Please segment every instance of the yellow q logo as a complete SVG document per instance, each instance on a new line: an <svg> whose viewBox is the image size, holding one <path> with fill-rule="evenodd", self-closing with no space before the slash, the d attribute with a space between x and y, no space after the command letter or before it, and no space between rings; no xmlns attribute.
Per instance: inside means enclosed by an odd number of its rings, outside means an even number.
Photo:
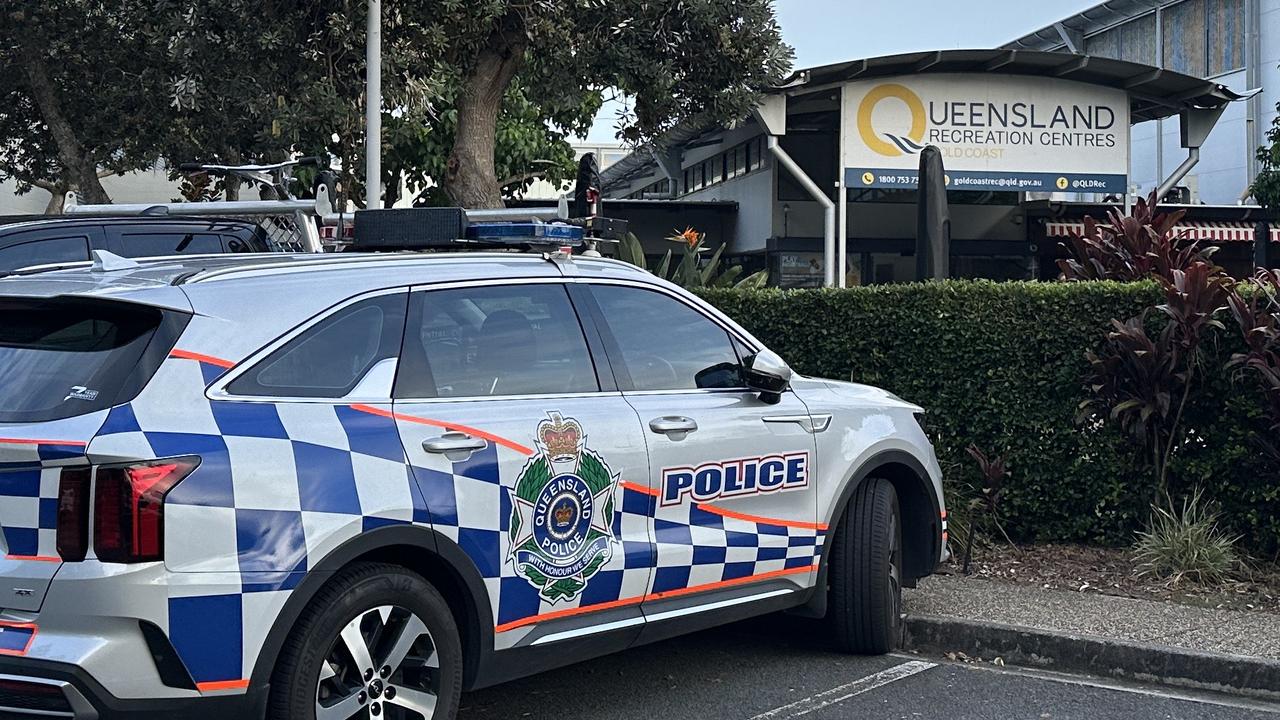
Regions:
<svg viewBox="0 0 1280 720"><path fill-rule="evenodd" d="M878 154L890 157L919 152L923 148L921 144L926 128L927 117L923 102L917 94L905 86L893 82L874 87L862 100L857 110L857 123L859 135L867 147ZM887 133L882 136L876 132L873 126L873 114L878 104L885 99L895 99L905 103L910 113L911 123L908 132L902 136Z"/></svg>

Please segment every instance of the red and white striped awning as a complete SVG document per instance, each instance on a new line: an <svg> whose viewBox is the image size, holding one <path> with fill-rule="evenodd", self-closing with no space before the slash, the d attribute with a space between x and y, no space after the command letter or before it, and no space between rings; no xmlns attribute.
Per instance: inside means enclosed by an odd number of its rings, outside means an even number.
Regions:
<svg viewBox="0 0 1280 720"><path fill-rule="evenodd" d="M1245 242L1252 243L1254 239L1254 224L1245 222L1225 222L1195 221L1182 223L1174 227L1175 232L1189 238L1209 242ZM1072 233L1084 234L1084 222L1069 222L1049 221L1045 223L1047 237L1068 238ZM1270 231L1270 242L1280 242L1280 227L1273 226Z"/></svg>

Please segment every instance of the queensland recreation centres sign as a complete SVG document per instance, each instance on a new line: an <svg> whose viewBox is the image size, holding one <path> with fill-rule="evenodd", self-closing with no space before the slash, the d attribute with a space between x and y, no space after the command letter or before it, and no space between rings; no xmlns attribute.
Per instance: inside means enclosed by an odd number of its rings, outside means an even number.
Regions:
<svg viewBox="0 0 1280 720"><path fill-rule="evenodd" d="M932 144L942 151L948 190L1060 192L1124 192L1127 184L1130 119L1128 94L1123 91L1057 78L984 74L931 74L847 83L843 91L842 165L849 188L916 188L920 151Z"/></svg>

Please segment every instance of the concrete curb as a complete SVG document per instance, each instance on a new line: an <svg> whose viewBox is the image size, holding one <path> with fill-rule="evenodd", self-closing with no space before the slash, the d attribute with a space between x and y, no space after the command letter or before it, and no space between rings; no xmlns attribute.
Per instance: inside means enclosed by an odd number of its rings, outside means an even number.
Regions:
<svg viewBox="0 0 1280 720"><path fill-rule="evenodd" d="M1004 624L934 616L909 616L905 623L905 649L936 655L957 652L987 660L999 657L1007 664L1169 685L1178 687L1246 695L1269 700L1280 700L1280 660L1221 654Z"/></svg>

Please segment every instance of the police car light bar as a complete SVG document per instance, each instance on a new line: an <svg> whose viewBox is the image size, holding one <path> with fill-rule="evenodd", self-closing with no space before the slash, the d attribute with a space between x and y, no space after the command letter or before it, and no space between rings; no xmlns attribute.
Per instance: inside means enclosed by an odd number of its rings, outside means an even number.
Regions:
<svg viewBox="0 0 1280 720"><path fill-rule="evenodd" d="M545 249L565 246L579 248L605 235L599 231L606 228L610 236L625 233L626 222L601 218L567 219L551 208L468 211L462 208L409 208L364 210L354 213L354 235L351 239L351 249L361 251L473 249L477 247L502 247L514 249Z"/></svg>

